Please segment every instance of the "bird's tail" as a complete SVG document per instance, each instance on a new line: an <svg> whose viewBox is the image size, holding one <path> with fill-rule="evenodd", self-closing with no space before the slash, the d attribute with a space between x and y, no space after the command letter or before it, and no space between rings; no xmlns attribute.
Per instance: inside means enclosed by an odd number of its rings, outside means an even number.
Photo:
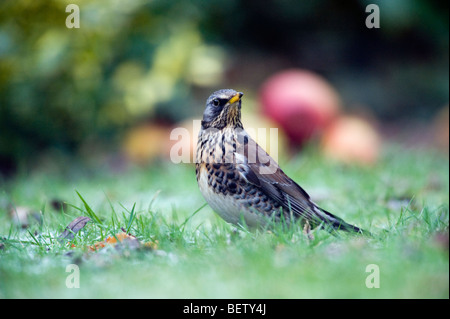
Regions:
<svg viewBox="0 0 450 319"><path fill-rule="evenodd" d="M321 220L325 227L329 226L328 227L332 230L340 230L353 233L357 233L370 236L371 234L370 232L356 226L350 224L346 222L342 219L334 215L327 211L316 206L316 208L320 211L319 216Z"/></svg>

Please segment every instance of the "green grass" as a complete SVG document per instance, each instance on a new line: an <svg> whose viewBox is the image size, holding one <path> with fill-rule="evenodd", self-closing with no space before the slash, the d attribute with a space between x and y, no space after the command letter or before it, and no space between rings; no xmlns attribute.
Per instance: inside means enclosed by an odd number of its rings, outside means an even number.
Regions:
<svg viewBox="0 0 450 319"><path fill-rule="evenodd" d="M286 229L277 226L270 232L237 229L218 218L205 203L197 188L193 165L160 163L145 167L130 167L120 172L111 172L107 168L92 170L73 164L71 168L39 170L29 174L24 173L0 186L0 298L449 298L448 224L449 220L449 156L423 150L407 150L392 146L384 152L380 162L374 167L347 166L326 161L312 149L291 160L280 161L285 172L301 184L318 204L348 221L375 233L373 238L347 235L333 236L324 231L313 231L314 239L309 240L296 225ZM158 242L158 249L107 246L97 251L89 251L86 247L122 231L132 233L141 243ZM26 230L13 223L8 212L8 203L34 209L41 222L31 222ZM92 220L70 241L77 247L71 248L67 242L57 240L58 236L76 216L87 216ZM74 263L80 267L80 288L66 288L66 266ZM380 288L366 288L366 266L377 264L380 272ZM49 203L55 199L69 203L65 209L54 209Z"/></svg>

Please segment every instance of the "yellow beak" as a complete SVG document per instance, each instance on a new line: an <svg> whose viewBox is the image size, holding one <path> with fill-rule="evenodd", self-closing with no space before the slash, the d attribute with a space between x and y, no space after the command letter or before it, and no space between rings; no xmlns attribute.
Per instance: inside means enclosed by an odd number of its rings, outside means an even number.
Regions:
<svg viewBox="0 0 450 319"><path fill-rule="evenodd" d="M232 104L240 100L243 95L243 93L239 92L233 96L228 102L230 104Z"/></svg>

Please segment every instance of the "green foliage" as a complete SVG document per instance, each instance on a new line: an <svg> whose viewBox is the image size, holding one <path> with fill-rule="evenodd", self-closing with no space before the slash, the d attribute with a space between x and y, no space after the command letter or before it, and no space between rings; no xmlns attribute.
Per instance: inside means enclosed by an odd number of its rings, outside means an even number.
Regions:
<svg viewBox="0 0 450 319"><path fill-rule="evenodd" d="M69 13L64 12L67 1L37 1L30 5L28 1L3 1L0 5L0 128L0 157L18 161L50 146L69 151L76 149L85 139L104 137L108 142L123 128L144 117L154 117L156 105L169 107L168 116L175 119L186 116L186 112L177 108L175 113L171 105L180 101L189 105L188 86L199 77L192 71L193 56L202 61L208 60L208 53L213 55L209 60L220 68L213 71L220 75L223 50L205 45L196 20L195 12L185 12L183 3L175 1L153 1L146 4L141 1L129 1L125 4L91 0L80 2L80 29L66 29L65 20Z"/></svg>

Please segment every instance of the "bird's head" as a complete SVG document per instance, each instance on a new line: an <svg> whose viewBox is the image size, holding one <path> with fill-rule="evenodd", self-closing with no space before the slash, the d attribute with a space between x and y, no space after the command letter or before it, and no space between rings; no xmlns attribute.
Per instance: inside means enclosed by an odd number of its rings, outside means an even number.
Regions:
<svg viewBox="0 0 450 319"><path fill-rule="evenodd" d="M241 98L244 94L231 89L223 89L213 93L207 100L202 122L202 126L204 129L209 128L222 129L226 127L242 128L241 117Z"/></svg>

